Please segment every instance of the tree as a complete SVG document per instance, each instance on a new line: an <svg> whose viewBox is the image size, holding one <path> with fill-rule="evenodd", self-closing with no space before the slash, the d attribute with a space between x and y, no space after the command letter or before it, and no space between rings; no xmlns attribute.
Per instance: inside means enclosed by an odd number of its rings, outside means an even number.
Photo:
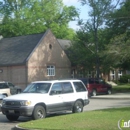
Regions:
<svg viewBox="0 0 130 130"><path fill-rule="evenodd" d="M117 68L130 69L129 65L130 61L130 39L127 34L128 33L123 33L125 34L121 34L114 37L106 47L107 48L105 52L104 50L104 56L107 58L104 60L111 62L109 63L113 63L114 68Z"/></svg>
<svg viewBox="0 0 130 130"><path fill-rule="evenodd" d="M103 47L99 47L102 45L99 42L103 41L100 39L101 33L102 28L104 28L106 18L111 11L112 10L113 10L115 6L114 5L113 7L112 0L78 0L80 1L82 5L88 5L90 8L89 15L90 19L85 22L82 20L79 21L79 25L82 26L78 32L77 34L79 35L80 32L80 36L81 36L83 33L84 37L80 37L79 38L82 44L84 44L89 48L88 46L91 44L93 44L95 45L95 49L93 49L94 55L92 54L95 58L96 63L95 63L97 74L97 78L99 78L100 74L100 63L99 63L101 59L100 60L99 53ZM119 2L118 0L117 3Z"/></svg>
<svg viewBox="0 0 130 130"><path fill-rule="evenodd" d="M107 21L106 25L107 25L110 30L110 35L111 33L112 37L117 35L122 34L129 30L130 30L130 15L129 17L130 9L130 1L128 0L123 0L125 1L120 4L120 8L116 10L115 11L110 13L108 18Z"/></svg>
<svg viewBox="0 0 130 130"><path fill-rule="evenodd" d="M73 30L69 28L68 23L75 18L78 17L78 12L74 6L70 6L68 7L63 5L62 0L3 0L3 2L0 7L0 11L2 15L3 19L2 23L0 26L0 33L5 37L13 36L24 35L28 34L44 32L46 29L50 28L56 36L58 38L63 38L72 39L72 38L75 34Z"/></svg>
<svg viewBox="0 0 130 130"><path fill-rule="evenodd" d="M111 19L108 19L107 24L109 28L106 30L108 30L108 34L110 41L108 45L106 47L106 51L104 51L104 55L106 58L106 60L113 64L114 67L116 67L124 69L130 69L129 65L130 61L130 54L129 52L130 48L129 43L130 45L130 16L129 18L130 10L130 1L128 0L125 1L121 3L121 7L113 13L110 13L110 15Z"/></svg>

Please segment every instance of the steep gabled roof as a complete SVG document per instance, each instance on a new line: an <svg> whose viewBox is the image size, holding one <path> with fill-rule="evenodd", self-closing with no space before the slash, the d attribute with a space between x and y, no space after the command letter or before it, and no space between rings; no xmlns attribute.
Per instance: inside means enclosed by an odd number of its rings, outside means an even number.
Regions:
<svg viewBox="0 0 130 130"><path fill-rule="evenodd" d="M57 39L63 50L65 50L71 46L72 44L70 40L58 39Z"/></svg>
<svg viewBox="0 0 130 130"><path fill-rule="evenodd" d="M60 45L65 52L67 56L71 63L74 61L71 61L70 54L73 53L68 50L68 47L69 49L72 45L72 41L63 39L57 39Z"/></svg>
<svg viewBox="0 0 130 130"><path fill-rule="evenodd" d="M0 66L18 65L25 64L28 57L32 52L38 44L42 37L43 37L44 33L39 33L41 34L37 34L22 36L8 38L4 38L0 40Z"/></svg>

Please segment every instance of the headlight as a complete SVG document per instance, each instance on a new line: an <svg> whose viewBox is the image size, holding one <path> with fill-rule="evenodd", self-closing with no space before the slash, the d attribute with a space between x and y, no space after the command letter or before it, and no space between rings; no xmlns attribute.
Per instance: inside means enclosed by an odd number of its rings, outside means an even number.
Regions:
<svg viewBox="0 0 130 130"><path fill-rule="evenodd" d="M20 101L21 106L27 106L31 105L31 101Z"/></svg>

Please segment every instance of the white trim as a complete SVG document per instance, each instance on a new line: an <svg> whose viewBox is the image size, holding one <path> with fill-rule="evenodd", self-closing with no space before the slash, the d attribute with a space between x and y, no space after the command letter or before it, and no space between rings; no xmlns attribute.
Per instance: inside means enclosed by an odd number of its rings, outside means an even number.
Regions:
<svg viewBox="0 0 130 130"><path fill-rule="evenodd" d="M53 65L48 65L47 68L47 76L55 76L55 66Z"/></svg>

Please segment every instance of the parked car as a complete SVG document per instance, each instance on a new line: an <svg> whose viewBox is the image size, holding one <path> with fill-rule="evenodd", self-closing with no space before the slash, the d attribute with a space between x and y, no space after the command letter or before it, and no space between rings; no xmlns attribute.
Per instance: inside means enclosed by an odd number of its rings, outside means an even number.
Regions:
<svg viewBox="0 0 130 130"><path fill-rule="evenodd" d="M61 112L71 111L74 113L78 113L83 111L83 107L88 104L89 104L88 93L88 92L85 86L82 81L78 80L54 80L52 81L39 81L33 82L27 86L23 92L21 94L15 95L10 96L3 99L2 108L1 106L2 112L5 116L6 114L7 119L11 121L16 121L19 117L20 116L29 116L33 118L34 120L42 118L45 118L47 114L49 114Z"/></svg>
<svg viewBox="0 0 130 130"><path fill-rule="evenodd" d="M96 96L98 94L111 94L112 92L112 85L109 84L104 81L103 79L99 78L80 78L80 79L86 86L88 90L90 96Z"/></svg>
<svg viewBox="0 0 130 130"><path fill-rule="evenodd" d="M0 94L0 112L1 110L1 105L2 101L6 96L2 94Z"/></svg>
<svg viewBox="0 0 130 130"><path fill-rule="evenodd" d="M16 94L21 93L22 89L20 87L16 86L10 82L2 81L0 81L0 94L7 96L13 95Z"/></svg>

